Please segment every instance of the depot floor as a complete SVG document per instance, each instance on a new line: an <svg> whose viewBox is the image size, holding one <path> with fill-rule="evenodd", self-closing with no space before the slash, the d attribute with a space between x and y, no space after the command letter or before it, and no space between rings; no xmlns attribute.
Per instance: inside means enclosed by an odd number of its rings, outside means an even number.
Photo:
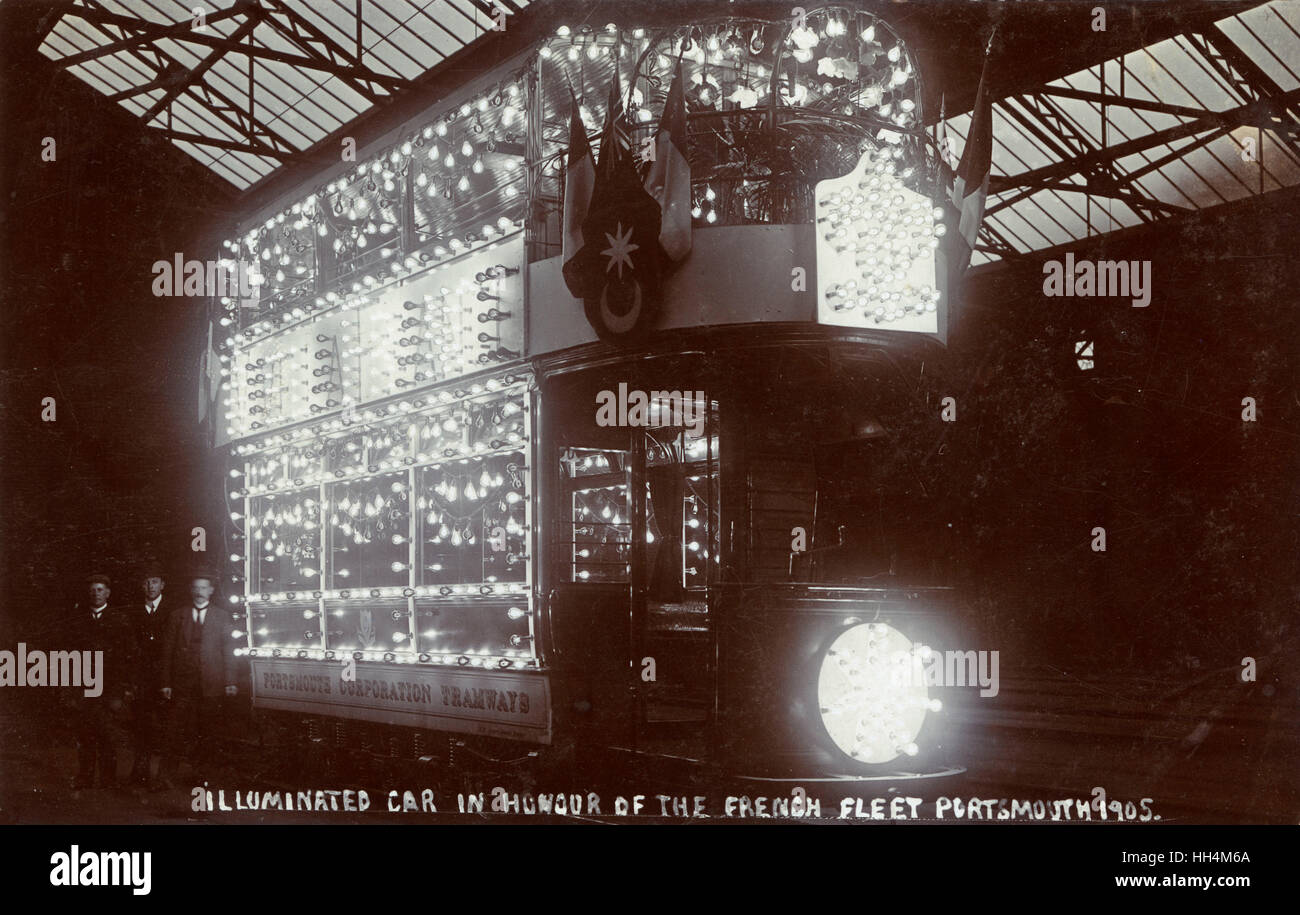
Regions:
<svg viewBox="0 0 1300 915"><path fill-rule="evenodd" d="M967 722L962 774L934 787L892 786L879 793L938 794L964 798L1091 799L1099 787L1121 803L1149 797L1151 807L1165 823L1300 823L1300 691L1294 664L1276 664L1277 673L1254 683L1239 683L1230 671L1168 676L1086 677L1048 668L1004 679L998 699L976 702ZM224 744L223 761L202 765L198 771L183 765L175 788L157 793L129 787L72 791L77 751L70 730L58 721L49 726L34 724L33 709L12 703L0 715L0 824L306 823L463 822L469 814L458 813L457 793L485 791L490 801L492 786L537 791L538 782L514 767L478 765L477 770L438 770L412 762L342 770L258 741L251 727L231 732ZM715 802L736 789L668 774L668 769L645 761L622 772L570 773L550 791L596 790L608 801L598 820L610 821L608 802L615 794L713 794ZM357 789L364 785L371 805L366 812L344 811L341 796L316 810L239 810L236 792ZM226 810L193 810L193 788L223 789ZM426 788L435 792L437 814L420 809ZM132 764L129 749L119 752L119 774L124 776ZM836 817L840 806L832 802L821 816ZM414 810L390 813L390 803L401 809L404 799ZM658 813L651 799L646 814Z"/></svg>

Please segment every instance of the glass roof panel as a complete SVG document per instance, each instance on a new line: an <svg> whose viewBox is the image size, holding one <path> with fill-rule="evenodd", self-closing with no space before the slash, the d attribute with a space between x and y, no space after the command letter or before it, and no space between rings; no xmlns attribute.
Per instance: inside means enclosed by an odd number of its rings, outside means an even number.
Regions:
<svg viewBox="0 0 1300 915"><path fill-rule="evenodd" d="M1300 10L1292 3L1257 7L1239 15L1223 20L1218 26L1236 44L1285 92L1300 86L1297 70L1300 65Z"/></svg>
<svg viewBox="0 0 1300 915"><path fill-rule="evenodd" d="M471 5L450 0L366 0L361 5L361 65L380 75L413 80L489 29L493 19ZM291 148L303 150L373 106L372 100L357 89L351 79L325 69L258 57L253 69L252 116ZM215 54L220 55L202 75L202 82L248 115L248 56L237 50L219 51L182 28L174 36L154 37L137 47L115 50L68 70L106 96L154 82L164 67L193 70ZM352 0L284 0L282 8L262 8L266 18L253 28L253 48L304 59L325 57L345 69L357 54L357 7ZM130 17L148 27L191 24L195 5L183 0L105 0L92 4L80 0L58 20L42 42L41 53L55 60L105 47L129 34L122 26L93 21L98 13ZM216 139L241 141L240 130L211 111L202 111L201 94L187 90L173 99L172 123L177 129ZM278 167L278 161L257 154L214 148L206 154L185 150L242 188ZM229 37L247 23L245 12L204 24L203 35L212 39ZM133 115L140 116L165 94L162 89L118 100ZM396 87L366 86L375 98L390 96ZM165 113L150 119L151 126L167 125ZM204 11L209 18L223 9L207 4ZM523 8L529 0L516 0L512 7Z"/></svg>

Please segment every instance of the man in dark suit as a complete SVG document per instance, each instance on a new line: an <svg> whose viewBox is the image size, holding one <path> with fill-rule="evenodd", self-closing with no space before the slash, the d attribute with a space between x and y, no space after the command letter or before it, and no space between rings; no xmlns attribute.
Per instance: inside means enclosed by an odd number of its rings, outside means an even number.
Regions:
<svg viewBox="0 0 1300 915"><path fill-rule="evenodd" d="M111 583L107 575L96 573L87 578L89 601L76 606L68 631L69 647L79 651L103 651L103 661L99 673L102 689L100 696L88 697L78 689L73 697L75 723L78 741L78 774L74 782L74 789L93 788L97 762L101 787L116 786L116 749L123 741L125 730L125 696L130 687L133 663L133 651L127 622L121 611L109 606Z"/></svg>
<svg viewBox="0 0 1300 915"><path fill-rule="evenodd" d="M209 748L199 746L212 736L222 710L222 698L236 694L231 615L211 602L214 577L205 572L192 577L190 589L191 600L175 607L167 623L163 642L160 691L165 704L169 706L168 749L160 767L160 787L169 787L184 746L197 747L190 762L209 756Z"/></svg>
<svg viewBox="0 0 1300 915"><path fill-rule="evenodd" d="M167 623L175 601L163 597L165 579L160 569L150 565L143 574L144 600L133 605L129 614L135 650L135 672L132 720L134 759L131 778L135 784L147 785L151 775L151 756L160 750L158 743L161 727L163 646Z"/></svg>

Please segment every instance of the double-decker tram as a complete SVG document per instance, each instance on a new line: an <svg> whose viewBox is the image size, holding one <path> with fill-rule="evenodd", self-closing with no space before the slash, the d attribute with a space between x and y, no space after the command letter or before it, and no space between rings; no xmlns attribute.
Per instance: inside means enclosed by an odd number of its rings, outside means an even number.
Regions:
<svg viewBox="0 0 1300 915"><path fill-rule="evenodd" d="M216 445L229 457L234 609L244 621L235 651L250 662L253 707L336 742L359 741L415 756L440 756L459 747L498 759L529 752L691 761L759 779L884 778L945 774L962 761L945 723L959 716L945 689L899 672L954 635L958 619L945 577L952 533L916 470L941 421L929 388L946 326L939 253L943 222L920 122L919 74L912 53L886 23L854 8L826 7L800 23L736 20L564 27L338 165L248 216L222 253L254 276L252 296L213 300L223 329L224 419ZM618 143L641 181L655 163L633 156L656 142L679 64L684 94L689 253L648 266L630 253L657 242L605 172ZM580 182L573 131L596 148L591 210L613 212L620 228L593 246L584 296L575 295L563 236ZM625 267L658 272L620 300L610 285ZM664 208L650 222L661 233L670 218Z"/></svg>

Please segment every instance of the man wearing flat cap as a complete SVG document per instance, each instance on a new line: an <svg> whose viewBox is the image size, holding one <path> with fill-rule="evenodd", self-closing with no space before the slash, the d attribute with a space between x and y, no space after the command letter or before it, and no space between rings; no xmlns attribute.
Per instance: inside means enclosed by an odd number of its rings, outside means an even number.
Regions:
<svg viewBox="0 0 1300 915"><path fill-rule="evenodd" d="M136 659L132 711L132 730L134 757L131 779L135 784L146 785L150 780L152 755L161 751L159 740L161 732L163 648L167 625L175 600L164 597L165 578L160 568L151 565L146 567L141 577L143 600L131 605L128 615L131 625Z"/></svg>
<svg viewBox="0 0 1300 915"><path fill-rule="evenodd" d="M215 578L209 571L200 571L190 578L190 599L177 605L167 622L163 643L159 691L168 710L168 746L160 767L160 788L169 786L181 755L190 755L192 764L210 754L212 748L200 746L213 736L221 713L223 697L236 695L231 613L211 602ZM183 754L183 747L196 747L194 754Z"/></svg>

